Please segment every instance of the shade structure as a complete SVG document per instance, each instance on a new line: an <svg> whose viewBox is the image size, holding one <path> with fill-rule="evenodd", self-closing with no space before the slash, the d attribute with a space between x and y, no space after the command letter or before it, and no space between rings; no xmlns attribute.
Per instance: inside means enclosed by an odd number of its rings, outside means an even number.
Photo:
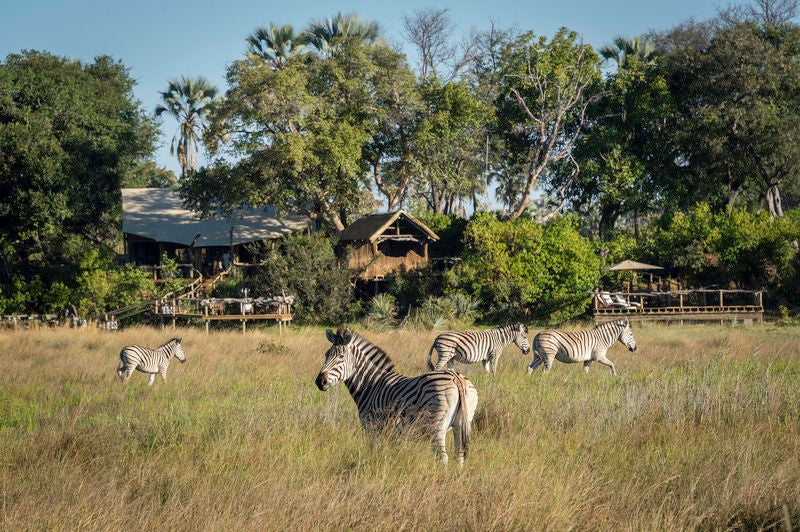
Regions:
<svg viewBox="0 0 800 532"><path fill-rule="evenodd" d="M639 262L634 261L630 260L626 260L619 263L603 267L604 270L617 271L640 270L658 270L663 269L662 267Z"/></svg>

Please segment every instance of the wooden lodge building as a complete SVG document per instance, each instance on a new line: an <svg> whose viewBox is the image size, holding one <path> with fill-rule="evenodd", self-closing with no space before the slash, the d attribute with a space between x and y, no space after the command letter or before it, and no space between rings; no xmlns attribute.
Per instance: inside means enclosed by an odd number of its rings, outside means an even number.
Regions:
<svg viewBox="0 0 800 532"><path fill-rule="evenodd" d="M275 240L291 234L309 230L309 219L303 216L295 215L278 216L274 208L268 207L259 209L249 208L242 209L227 217L220 216L209 219L201 219L192 211L185 209L177 191L165 188L122 188L122 231L124 235L125 255L131 263L143 266L158 266L164 253L187 269L186 277L195 277L198 273L211 278L228 267L230 263L249 262L249 255L244 245L253 242Z"/></svg>
<svg viewBox="0 0 800 532"><path fill-rule="evenodd" d="M407 212L401 210L393 212L368 215L350 224L340 235L340 245L350 247L348 267L357 273L358 281L380 281L386 275L403 267L408 270L416 269L427 265L429 260L429 244L438 240L438 236L423 223Z"/></svg>

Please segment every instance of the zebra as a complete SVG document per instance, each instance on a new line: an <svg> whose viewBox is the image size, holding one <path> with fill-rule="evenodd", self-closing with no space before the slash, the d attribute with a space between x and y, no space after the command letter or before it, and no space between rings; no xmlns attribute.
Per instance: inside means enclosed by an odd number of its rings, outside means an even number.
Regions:
<svg viewBox="0 0 800 532"><path fill-rule="evenodd" d="M535 337L533 343L533 361L527 369L529 376L541 363L545 364L542 371L546 372L551 368L554 359L567 363L583 362L584 371L588 371L592 361L596 361L609 367L612 375L616 375L614 364L606 357L607 350L618 340L632 352L636 351L636 343L631 329L629 320L625 319L604 323L590 329L573 332L564 332L557 330L548 330L538 333Z"/></svg>
<svg viewBox="0 0 800 532"><path fill-rule="evenodd" d="M474 363L482 361L486 372L496 373L499 358L505 347L513 342L520 348L523 354L528 354L530 347L527 336L528 328L522 322L481 331L447 332L438 335L428 353L428 369L433 370L440 370L446 366L452 370L453 364L453 359L463 363ZM437 354L437 361L434 366L432 359L434 349Z"/></svg>
<svg viewBox="0 0 800 532"><path fill-rule="evenodd" d="M166 382L166 372L173 355L182 363L186 362L180 338L172 338L171 340L154 350L149 348L136 345L125 346L120 353L120 366L117 370L117 374L124 382L128 380L135 370L150 374L148 385L153 385L156 374L160 374L164 382Z"/></svg>
<svg viewBox="0 0 800 532"><path fill-rule="evenodd" d="M450 370L432 372L414 377L408 377L396 372L388 355L380 348L350 329L340 327L336 333L327 328L326 335L332 345L325 354L325 360L315 382L320 391L326 391L339 382L344 382L357 406L359 418L363 428L369 434L374 434L385 427L387 423L398 425L402 422L422 422L426 433L430 436L434 451L443 463L447 463L448 458L445 446L445 437L450 428L454 428L454 446L459 466L462 466L468 453L472 421L477 406L478 396L474 385L462 375Z"/></svg>

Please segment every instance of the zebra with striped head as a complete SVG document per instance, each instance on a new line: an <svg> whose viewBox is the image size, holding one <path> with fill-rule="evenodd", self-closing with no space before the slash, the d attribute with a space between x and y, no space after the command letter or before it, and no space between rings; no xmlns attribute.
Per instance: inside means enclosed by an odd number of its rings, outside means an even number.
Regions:
<svg viewBox="0 0 800 532"><path fill-rule="evenodd" d="M396 372L393 363L384 351L348 328L341 328L335 333L327 329L327 339L333 344L326 353L324 363L315 381L318 388L325 391L340 382L344 383L356 404L360 421L364 429L371 434L378 432L387 426L408 422L420 423L430 436L435 452L445 464L448 460L445 444L446 433L453 427L455 452L459 465L462 465L467 455L470 441L471 424L478 401L477 391L471 382L461 375L450 370L433 372L414 377L408 377Z"/></svg>
<svg viewBox="0 0 800 532"><path fill-rule="evenodd" d="M592 362L596 361L609 367L612 375L616 375L615 366L606 356L607 350L618 340L632 352L636 350L636 343L631 329L629 319L625 319L604 323L590 329L572 332L565 332L557 330L548 330L540 332L535 336L533 344L533 360L527 370L528 375L532 373L540 364L544 364L543 371L547 372L551 367L554 359L566 363L583 362L584 371L588 371Z"/></svg>
<svg viewBox="0 0 800 532"><path fill-rule="evenodd" d="M174 338L156 349L152 349L136 345L125 346L120 353L120 366L117 370L118 375L124 383L129 379L135 370L149 374L148 386L153 384L156 374L160 374L162 380L166 383L166 372L173 355L182 363L186 361L180 338Z"/></svg>
<svg viewBox="0 0 800 532"><path fill-rule="evenodd" d="M446 366L452 370L453 364L453 359L465 364L483 362L486 372L496 373L499 358L506 346L513 342L519 347L523 354L527 354L530 348L527 336L528 328L522 322L481 331L445 332L437 336L428 354L428 367L432 370L440 370ZM434 350L437 354L437 360L434 365L432 358Z"/></svg>

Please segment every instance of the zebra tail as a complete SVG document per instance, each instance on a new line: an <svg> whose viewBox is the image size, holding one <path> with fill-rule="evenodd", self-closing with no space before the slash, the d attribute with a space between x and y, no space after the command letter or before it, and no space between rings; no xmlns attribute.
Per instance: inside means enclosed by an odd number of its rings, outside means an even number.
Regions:
<svg viewBox="0 0 800 532"><path fill-rule="evenodd" d="M459 394L459 402L455 417L455 425L454 430L460 431L460 437L462 445L464 459L467 458L469 448L471 431L471 424L469 418L468 407L466 393L466 385L464 377L458 373L454 373L454 378ZM459 452L457 448L456 453Z"/></svg>
<svg viewBox="0 0 800 532"><path fill-rule="evenodd" d="M434 365L432 362L432 355L435 348L435 344L431 346L427 359L427 364L430 372L434 370ZM438 355L438 350L437 353Z"/></svg>

